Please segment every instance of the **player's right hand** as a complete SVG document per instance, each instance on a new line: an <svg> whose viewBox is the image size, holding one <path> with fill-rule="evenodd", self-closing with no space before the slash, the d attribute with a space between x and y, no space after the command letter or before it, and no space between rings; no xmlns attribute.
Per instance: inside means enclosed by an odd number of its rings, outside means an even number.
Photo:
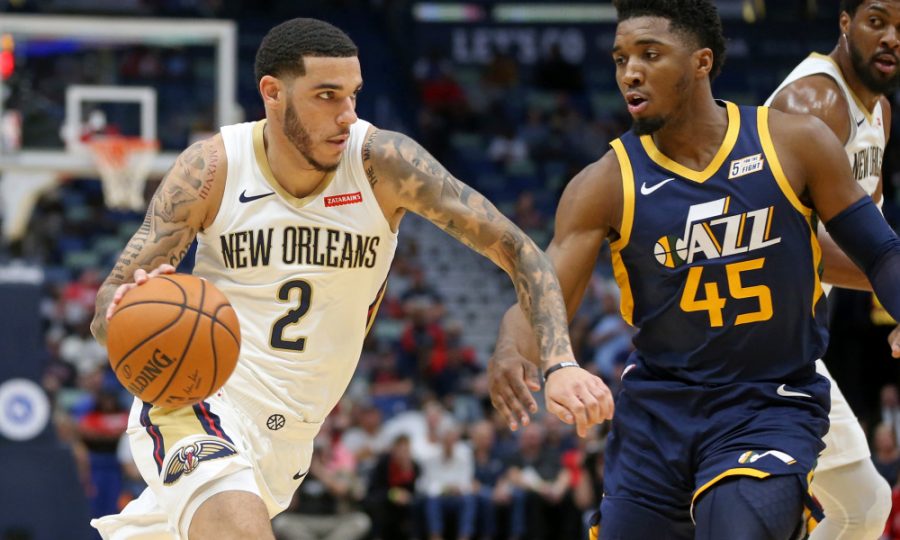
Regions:
<svg viewBox="0 0 900 540"><path fill-rule="evenodd" d="M589 428L613 417L614 402L610 391L601 378L579 367L572 366L557 370L547 377L544 390L547 410L567 424L575 424L577 433L581 438L586 437Z"/></svg>
<svg viewBox="0 0 900 540"><path fill-rule="evenodd" d="M132 289L147 282L150 278L165 274L172 274L176 272L176 268L169 264L162 264L148 273L143 269L134 270L133 282L121 284L116 290L112 299L106 311L106 320L109 321L118 305L126 293Z"/></svg>
<svg viewBox="0 0 900 540"><path fill-rule="evenodd" d="M508 423L511 430L516 431L519 425L527 425L530 420L530 414L537 413L538 407L532 393L540 390L541 386L539 380L537 367L520 354L513 346L499 344L488 364L488 378L490 395L492 403Z"/></svg>

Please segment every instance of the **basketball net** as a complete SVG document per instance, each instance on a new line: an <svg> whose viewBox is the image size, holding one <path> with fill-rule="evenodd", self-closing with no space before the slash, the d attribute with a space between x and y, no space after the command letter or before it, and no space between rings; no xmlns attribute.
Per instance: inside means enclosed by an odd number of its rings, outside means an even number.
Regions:
<svg viewBox="0 0 900 540"><path fill-rule="evenodd" d="M144 189L154 158L158 152L158 141L134 137L111 135L99 137L93 137L87 142L101 178L105 203L109 208L142 211L146 208L144 197Z"/></svg>

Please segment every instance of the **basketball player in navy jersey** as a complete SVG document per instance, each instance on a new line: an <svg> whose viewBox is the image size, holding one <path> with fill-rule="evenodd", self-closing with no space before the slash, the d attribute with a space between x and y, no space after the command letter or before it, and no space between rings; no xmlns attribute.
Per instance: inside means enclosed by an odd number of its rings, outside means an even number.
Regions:
<svg viewBox="0 0 900 540"><path fill-rule="evenodd" d="M811 114L822 120L844 145L855 179L880 207L882 199L882 160L889 136L891 121L890 103L885 96L900 86L900 0L843 0L839 22L841 32L836 47L827 55L812 53L795 68L779 86L766 103L773 108L790 113ZM891 507L891 489L872 464L866 437L841 390L832 378L831 394L830 429L824 440L826 447L817 463L812 490L825 511L825 520L812 530L810 540L874 539L880 536ZM867 278L839 249L820 226L819 241L823 251L823 282L843 287L869 289ZM818 372L831 379L827 369L821 359L816 361Z"/></svg>
<svg viewBox="0 0 900 540"><path fill-rule="evenodd" d="M619 20L612 54L619 86L634 122L632 130L611 143L612 150L577 176L566 189L558 207L555 235L547 251L556 267L571 316L578 307L604 239L610 241L624 318L639 329L634 339L636 349L627 362L607 447L599 534L601 539L789 539L799 525L811 473L828 427L829 382L816 372L814 362L826 348L825 303L818 272L821 254L815 235L814 211L836 241L864 271L889 313L900 314L900 240L886 224L869 196L854 181L840 142L816 117L789 115L762 107L742 107L713 99L710 82L720 71L726 51L720 21L711 0L615 0ZM491 368L491 400L514 424L526 418L522 358L536 359L521 312L514 306L505 316ZM556 366L542 373L546 382L569 367Z"/></svg>
<svg viewBox="0 0 900 540"><path fill-rule="evenodd" d="M151 201L145 219L100 290L92 330L100 342L105 342L107 322L124 294L156 274L172 272L194 238L198 239L195 272L226 293L241 322L242 348L239 364L224 388L192 407L166 409L135 401L128 430L134 458L149 487L120 514L92 521L106 540L274 539L269 519L284 509L310 467L313 438L352 378L364 338L382 296L403 214L416 212L509 272L539 340L546 368L574 360L569 341L563 297L548 258L483 196L458 180L411 138L375 127L357 117L354 106L363 85L357 47L343 31L315 19L295 19L278 25L266 35L256 55L256 77L266 112L265 120L222 127L219 134L190 147L180 156ZM567 369L548 391L551 411L576 415L582 430L610 415L613 401L601 380L582 370Z"/></svg>

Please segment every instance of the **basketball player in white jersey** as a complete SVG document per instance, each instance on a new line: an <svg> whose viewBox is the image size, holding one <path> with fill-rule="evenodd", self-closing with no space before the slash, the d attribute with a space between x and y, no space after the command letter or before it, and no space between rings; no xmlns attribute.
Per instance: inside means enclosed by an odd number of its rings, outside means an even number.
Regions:
<svg viewBox="0 0 900 540"><path fill-rule="evenodd" d="M135 401L128 430L135 460L149 488L120 514L92 521L106 539L274 539L269 519L284 509L309 468L314 435L344 391L356 366L362 343L383 294L401 218L408 210L421 215L500 266L511 276L537 336L546 368L574 360L568 336L566 312L556 276L545 254L483 197L451 175L419 145L404 135L380 130L355 116L355 103L362 84L357 48L346 34L331 25L312 19L294 19L272 29L263 40L256 57L256 75L267 120L223 127L219 135L193 145L182 154L153 197L145 219L100 290L92 330L105 343L107 321L124 293L156 274L172 272L195 237L198 242L195 272L224 291L238 314L242 330L242 355L233 376L218 393L192 407L165 410ZM612 399L601 380L580 369L565 369L547 388L548 408L584 433L587 426L611 416Z"/></svg>
<svg viewBox="0 0 900 540"><path fill-rule="evenodd" d="M885 95L900 86L900 0L842 0L840 26L841 33L837 46L827 55L813 53L796 67L781 84L766 104L786 112L812 114L823 120L844 144L856 180L880 207L882 200L881 165L891 123L890 105ZM831 396L830 429L824 440L827 445L817 464L811 490L825 510L825 520L810 533L811 540L861 539L872 540L880 536L891 507L891 488L872 465L866 437L841 391L828 372L822 360L817 360L817 371L831 379ZM820 225L819 237L825 263L823 281L838 286L870 290L870 286L864 275L843 253Z"/></svg>

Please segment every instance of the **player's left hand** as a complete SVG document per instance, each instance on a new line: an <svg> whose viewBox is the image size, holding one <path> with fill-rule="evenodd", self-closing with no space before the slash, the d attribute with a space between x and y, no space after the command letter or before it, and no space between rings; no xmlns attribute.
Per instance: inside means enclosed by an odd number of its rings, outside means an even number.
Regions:
<svg viewBox="0 0 900 540"><path fill-rule="evenodd" d="M900 358L900 325L898 325L890 334L888 338L889 343L891 348L892 356L895 358Z"/></svg>
<svg viewBox="0 0 900 540"><path fill-rule="evenodd" d="M506 420L511 430L516 431L520 425L525 426L530 422L530 415L538 411L537 403L531 393L541 389L537 367L520 354L514 345L499 343L488 363L488 374L489 390L492 403L497 410Z"/></svg>
<svg viewBox="0 0 900 540"><path fill-rule="evenodd" d="M145 283L151 278L166 274L172 274L176 272L175 266L168 264L161 264L149 273L145 270L141 268L135 270L132 282L124 283L117 288L111 301L107 308L105 315L106 320L109 321L125 294L132 289Z"/></svg>
<svg viewBox="0 0 900 540"><path fill-rule="evenodd" d="M590 427L612 418L614 410L613 398L609 389L600 378L579 367L566 367L551 374L545 384L545 398L547 409L567 424L575 424L579 437L586 437Z"/></svg>

